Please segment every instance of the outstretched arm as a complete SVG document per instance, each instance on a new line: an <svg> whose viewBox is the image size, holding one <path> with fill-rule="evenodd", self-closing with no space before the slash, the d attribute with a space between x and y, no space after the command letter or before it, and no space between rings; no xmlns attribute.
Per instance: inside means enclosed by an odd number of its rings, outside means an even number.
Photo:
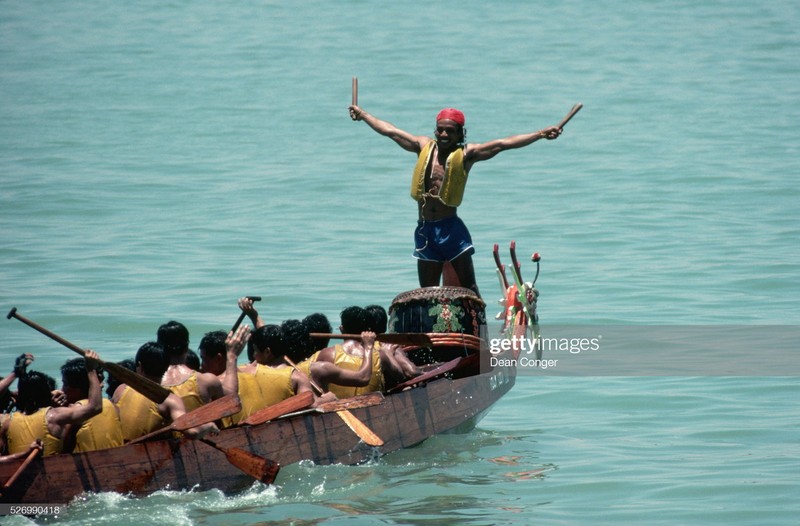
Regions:
<svg viewBox="0 0 800 526"><path fill-rule="evenodd" d="M373 130L380 134L390 138L405 150L418 154L422 149L431 139L424 136L416 136L398 128L389 122L380 119L368 113L356 105L351 105L349 109L351 117L353 120L366 122Z"/></svg>
<svg viewBox="0 0 800 526"><path fill-rule="evenodd" d="M558 138L562 130L556 126L551 126L532 133L516 135L479 144L469 144L465 153L465 161L470 167L472 163L490 159L502 151L524 147L544 138L550 140Z"/></svg>

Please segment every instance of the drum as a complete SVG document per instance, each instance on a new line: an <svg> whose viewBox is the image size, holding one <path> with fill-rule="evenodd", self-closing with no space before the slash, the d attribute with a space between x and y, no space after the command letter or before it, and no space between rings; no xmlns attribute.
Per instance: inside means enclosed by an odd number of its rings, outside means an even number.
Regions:
<svg viewBox="0 0 800 526"><path fill-rule="evenodd" d="M486 338L485 302L470 289L459 287L443 286L445 287L426 287L404 292L395 297L389 309L388 332L403 333L463 333ZM442 360L457 356L460 351L456 348L450 351L440 350L432 356L437 360ZM431 353L415 353L409 356L414 362L431 363Z"/></svg>

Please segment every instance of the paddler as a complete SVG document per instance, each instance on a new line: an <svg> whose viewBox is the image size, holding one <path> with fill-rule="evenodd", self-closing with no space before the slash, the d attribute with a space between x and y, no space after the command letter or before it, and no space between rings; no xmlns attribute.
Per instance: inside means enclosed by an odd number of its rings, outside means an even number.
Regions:
<svg viewBox="0 0 800 526"><path fill-rule="evenodd" d="M112 399L119 409L120 418L124 441L127 442L166 426L186 413L185 407L182 399L174 393L170 393L162 403L158 404L125 384L120 384L115 391ZM168 366L167 359L163 347L156 342L147 342L138 349L134 360L136 372L155 382L159 383ZM213 423L208 423L182 432L190 438L196 438L211 434L216 434L219 428Z"/></svg>
<svg viewBox="0 0 800 526"><path fill-rule="evenodd" d="M29 371L18 379L17 411L11 415L4 415L0 424L0 449L12 454L28 451L35 440L42 440L44 456L62 453L63 439L70 426L78 427L86 420L102 412L102 397L101 384L96 371L98 364L98 356L93 350L87 350L85 355L86 373L89 389L86 404L60 407L52 407L52 392L55 388L55 380L47 374L36 371Z"/></svg>
<svg viewBox="0 0 800 526"><path fill-rule="evenodd" d="M340 314L341 325L340 329L343 334L360 334L360 340L348 339L342 343L323 349L298 366L302 370L306 371L317 384L334 394L340 399L375 391L382 391L384 387L384 380L379 346L375 345L376 334L369 329L372 321L365 309L357 306L351 306L344 308Z"/></svg>
<svg viewBox="0 0 800 526"><path fill-rule="evenodd" d="M189 332L183 324L174 320L161 325L157 332L157 341L165 350L169 363L168 368L162 379L161 384L182 398L187 412L198 408L227 394L234 394L238 392L238 384L235 373L237 359L249 337L250 331L248 325L240 325L235 333L229 333L225 340L226 350L226 370L234 372L228 377L229 382L224 385L218 376L212 373L195 371L186 364L186 357L189 351Z"/></svg>
<svg viewBox="0 0 800 526"><path fill-rule="evenodd" d="M101 412L84 421L80 426L73 426L72 431L64 440L64 451L78 453L121 446L123 442L122 429L118 409L114 403L107 398L102 398L101 407ZM87 370L87 361L82 358L74 358L66 362L61 368L63 391L69 404L73 406L88 405L92 403L89 399L91 395L92 383L88 380L92 371ZM94 372L102 387L103 372L95 368Z"/></svg>
<svg viewBox="0 0 800 526"><path fill-rule="evenodd" d="M417 260L419 283L421 287L439 286L445 263L451 264L461 286L472 289L479 296L472 259L474 249L470 234L456 212L461 203L468 175L474 163L490 159L502 151L527 146L541 139L555 140L562 131L556 126L550 126L535 132L507 137L480 144L466 144L465 115L453 107L440 110L435 119L434 139L424 136L415 136L366 112L355 103L348 108L352 119L365 122L376 132L393 140L402 148L418 156L411 183L411 196L418 204L418 223L415 232L415 248L413 255Z"/></svg>

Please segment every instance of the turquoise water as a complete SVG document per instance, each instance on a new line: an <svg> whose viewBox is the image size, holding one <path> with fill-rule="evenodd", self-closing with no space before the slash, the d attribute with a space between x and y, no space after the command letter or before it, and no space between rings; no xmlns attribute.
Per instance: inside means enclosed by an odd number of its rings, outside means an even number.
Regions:
<svg viewBox="0 0 800 526"><path fill-rule="evenodd" d="M800 317L799 237L800 5L793 2L646 2L625 6L603 2L463 2L456 7L428 3L286 2L140 2L124 4L87 1L67 2L0 2L0 302L111 361L128 357L168 318L186 323L196 344L204 332L232 324L238 296L259 293L265 318L281 321L321 310L335 321L346 304L389 303L397 293L417 287L411 240L417 210L407 194L413 157L347 116L352 75L359 77L361 107L415 134L431 134L435 112L448 105L465 111L470 143L555 125L577 101L585 105L560 138L503 154L473 169L461 213L473 236L478 284L488 301L500 296L490 248L516 240L526 278L533 273L527 254L542 253L539 309L543 324L796 326ZM523 377L471 434L442 437L360 467L284 467L278 485L234 497L168 491L141 500L106 493L75 504L58 523L176 524L417 524L428 520L457 524L797 524L800 462L797 377L721 377L705 372L701 376ZM1 324L5 368L19 352L34 352L37 367L53 374L70 353L13 320ZM753 353L770 353L769 338Z"/></svg>

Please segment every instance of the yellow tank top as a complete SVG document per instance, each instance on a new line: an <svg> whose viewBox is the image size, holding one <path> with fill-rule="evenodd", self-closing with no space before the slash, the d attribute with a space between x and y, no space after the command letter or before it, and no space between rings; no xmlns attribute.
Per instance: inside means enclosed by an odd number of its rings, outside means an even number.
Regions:
<svg viewBox="0 0 800 526"><path fill-rule="evenodd" d="M242 410L228 418L223 419L223 426L229 427L238 423L260 409L279 402L295 394L292 385L291 377L292 369L288 367L274 368L258 364L254 373L243 372L239 371L238 375L239 385L239 395L242 405Z"/></svg>
<svg viewBox="0 0 800 526"><path fill-rule="evenodd" d="M468 174L464 166L464 148L458 148L449 155L445 164L445 174L438 197L445 205L456 207L461 204L467 180ZM419 202L425 194L425 176L436 145L436 140L432 140L425 145L420 153L412 175L411 189L410 196Z"/></svg>
<svg viewBox="0 0 800 526"><path fill-rule="evenodd" d="M28 451L31 443L37 439L41 439L43 444L43 456L58 454L62 452L63 446L62 440L50 434L47 427L46 419L46 415L50 407L42 408L32 415L26 415L20 412L16 412L12 414L7 433L7 437L8 453L11 454Z"/></svg>
<svg viewBox="0 0 800 526"><path fill-rule="evenodd" d="M85 421L81 426L76 435L76 441L74 451L76 453L116 447L123 445L123 437L119 414L115 405L109 400L104 397L101 413ZM88 403L87 399L76 403L81 404Z"/></svg>
<svg viewBox="0 0 800 526"><path fill-rule="evenodd" d="M310 377L310 370L311 364L317 360L320 351L317 351L312 355L308 358L297 364L297 368L307 376Z"/></svg>
<svg viewBox="0 0 800 526"><path fill-rule="evenodd" d="M182 398L184 403L186 412L189 412L202 406L204 403L199 394L197 379L197 372L193 372L183 383L170 386L165 386L172 392Z"/></svg>
<svg viewBox="0 0 800 526"><path fill-rule="evenodd" d="M161 428L167 425L166 421L159 412L158 405L154 402L130 387L126 387L117 403L124 441L126 442Z"/></svg>
<svg viewBox="0 0 800 526"><path fill-rule="evenodd" d="M380 353L375 350L372 353L372 376L369 384L362 387L342 386L334 384L329 384L329 390L335 394L340 399L351 397L357 395L375 391L382 391L384 387L383 376L381 366ZM337 344L335 347L334 365L346 370L359 370L363 359L345 352L341 344Z"/></svg>

